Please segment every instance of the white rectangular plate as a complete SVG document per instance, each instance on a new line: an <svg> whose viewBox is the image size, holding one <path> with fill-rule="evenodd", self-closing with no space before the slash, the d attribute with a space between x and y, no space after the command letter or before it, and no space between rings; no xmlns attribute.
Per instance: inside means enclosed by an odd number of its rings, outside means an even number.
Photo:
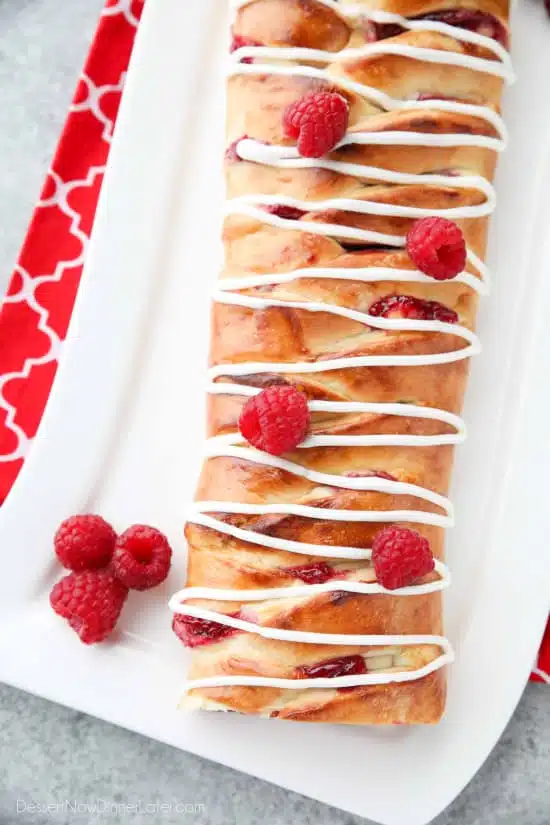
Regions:
<svg viewBox="0 0 550 825"><path fill-rule="evenodd" d="M539 544L549 497L550 440L548 430L550 383L541 376L542 353L550 352L550 282L542 262L549 260L550 112L543 86L550 74L550 26L536 5L518 7L514 23L515 62L520 81L508 92L505 106L512 146L501 162L498 179L500 205L493 224L490 261L495 276L492 296L484 301L478 326L485 350L473 365L466 412L470 437L458 450L453 494L459 523L448 539L454 583L447 600L448 630L456 648L446 718L435 729L374 729L288 723L221 714L187 715L174 709L188 655L171 633L166 597L183 582L184 548L182 533L185 503L191 501L201 453L209 296L220 262L219 232L222 197L223 65L227 42L225 0L149 0L137 41L90 252L64 358L36 444L0 516L0 542L11 568L0 582L0 679L387 825L425 825L457 795L491 751L517 703L536 653L548 607L548 553ZM155 523L167 532L177 551L175 568L164 588L130 598L117 641L88 650L48 609L47 592L59 571L53 561L50 539L58 522L72 512L98 510L121 528L134 521Z"/></svg>

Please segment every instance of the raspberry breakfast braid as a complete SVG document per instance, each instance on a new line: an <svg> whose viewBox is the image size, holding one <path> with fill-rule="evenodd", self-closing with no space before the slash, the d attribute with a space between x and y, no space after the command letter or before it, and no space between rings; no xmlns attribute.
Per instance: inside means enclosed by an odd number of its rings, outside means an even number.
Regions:
<svg viewBox="0 0 550 825"><path fill-rule="evenodd" d="M454 520L447 494L454 446L466 437L460 414L469 360L480 348L474 329L478 297L488 290L484 259L488 218L496 203L491 179L506 138L498 107L504 83L511 80L505 0L389 0L338 3L332 0L241 0L235 4L228 89L227 212L224 228L225 264L213 303L207 455L186 532L189 549L188 587L173 597L174 630L194 652L183 705L300 720L355 723L437 723L445 705L445 664L453 658L450 644L442 634L441 592L450 580L443 558L444 531ZM238 431L242 407L270 387L291 387L307 396L311 424L306 439L281 457L251 446ZM394 590L382 584L371 549L385 527L396 524L413 545L426 538L436 561L432 571ZM436 234L455 222L467 249L460 272L438 274L422 264L435 235L409 231L425 218L449 219L430 223ZM295 102L313 129L290 138ZM340 136L332 133L343 108L347 117Z"/></svg>

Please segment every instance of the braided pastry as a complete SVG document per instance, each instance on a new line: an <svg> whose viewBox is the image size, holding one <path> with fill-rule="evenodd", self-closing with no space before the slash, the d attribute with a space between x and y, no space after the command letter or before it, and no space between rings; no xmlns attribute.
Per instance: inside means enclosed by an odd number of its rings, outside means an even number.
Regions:
<svg viewBox="0 0 550 825"><path fill-rule="evenodd" d="M236 3L228 89L227 214L224 225L225 265L213 301L208 451L186 532L189 549L188 588L173 597L174 627L195 648L182 705L301 720L354 723L433 723L439 721L445 705L445 664L453 658L450 644L442 634L441 591L450 581L443 559L444 529L452 524L452 506L447 497L454 445L466 437L460 414L469 359L480 348L474 330L478 297L488 290L484 263L488 217L496 202L491 180L506 135L498 108L504 83L511 79L505 0L376 0L345 5L334 0L242 0ZM312 425L307 441L281 459L251 448L239 434L238 421L244 403L266 386L292 385L308 396ZM283 131L283 113L288 105L313 91L338 91L350 107L347 135L332 152L320 158L303 158ZM437 561L434 571L413 586L388 593L376 582L370 552L373 536L394 521L426 536ZM429 215L449 217L461 227L468 251L465 270L452 280L437 281L417 271L403 244L413 220ZM368 310L394 295L415 301L413 319ZM445 313L421 315L435 301Z"/></svg>

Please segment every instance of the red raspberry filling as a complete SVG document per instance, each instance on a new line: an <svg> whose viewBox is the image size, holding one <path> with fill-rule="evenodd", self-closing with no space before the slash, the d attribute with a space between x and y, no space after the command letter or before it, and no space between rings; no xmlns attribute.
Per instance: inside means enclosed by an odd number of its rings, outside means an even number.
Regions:
<svg viewBox="0 0 550 825"><path fill-rule="evenodd" d="M240 631L217 622L198 618L181 614L175 614L172 623L172 628L177 637L182 641L185 646L193 648L218 642L240 632ZM233 614L227 614L235 618L240 614L237 613Z"/></svg>
<svg viewBox="0 0 550 825"><path fill-rule="evenodd" d="M375 477L391 481L397 481L396 477L384 471L374 470L373 471L357 472L346 472L346 477L352 478Z"/></svg>
<svg viewBox="0 0 550 825"><path fill-rule="evenodd" d="M364 35L365 39L368 43L390 38L398 35L405 31L403 27L397 24L382 23L378 23L365 17L361 21L361 29Z"/></svg>
<svg viewBox="0 0 550 825"><path fill-rule="evenodd" d="M241 162L242 158L238 155L237 151L237 147L240 142L241 141L248 138L248 135L245 134L231 143L226 149L225 154L225 160L231 162Z"/></svg>
<svg viewBox="0 0 550 825"><path fill-rule="evenodd" d="M280 204L278 205L273 205L265 207L265 210L269 213L281 218L289 220L298 220L306 213L303 210L290 206Z"/></svg>
<svg viewBox="0 0 550 825"><path fill-rule="evenodd" d="M412 296L392 294L379 299L370 306L368 310L369 315L384 317L399 317L418 320L436 320L448 323L458 323L458 316L456 312L436 301L423 300Z"/></svg>
<svg viewBox="0 0 550 825"><path fill-rule="evenodd" d="M333 678L352 675L363 674L367 672L367 668L363 657L359 655L351 655L349 656L337 657L319 662L313 665L305 666L307 665L298 666L295 671L296 677L300 679L311 678Z"/></svg>
<svg viewBox="0 0 550 825"><path fill-rule="evenodd" d="M239 429L244 438L256 448L274 455L279 455L294 449L305 437L309 428L310 416L306 396L292 386L273 386L263 390L256 396L249 399L243 408L239 421Z"/></svg>
<svg viewBox="0 0 550 825"><path fill-rule="evenodd" d="M251 38L233 33L230 48L230 53L232 53L243 47L258 47L264 45L264 44ZM253 57L248 57L246 58L242 58L240 62L244 64L253 64Z"/></svg>
<svg viewBox="0 0 550 825"><path fill-rule="evenodd" d="M507 48L508 44L508 34L504 25L492 15L480 11L468 9L456 9L430 13L411 18L413 20L430 20L443 23L468 30L494 39ZM385 23L377 23L366 18L362 26L366 42L373 42L397 36L407 30L397 24ZM550 0L545 0L548 4Z"/></svg>
<svg viewBox="0 0 550 825"><path fill-rule="evenodd" d="M81 572L74 572L66 576L54 585L50 594L50 603L54 611L68 622L71 628L76 632L83 643L92 644L105 640L114 629L128 593L128 589L107 570L86 570Z"/></svg>
<svg viewBox="0 0 550 825"><path fill-rule="evenodd" d="M508 47L508 34L506 28L498 19L491 15L484 12L470 9L454 9L430 13L423 15L417 19L436 21L468 30L491 38L501 43L504 47Z"/></svg>
<svg viewBox="0 0 550 825"><path fill-rule="evenodd" d="M466 246L463 234L459 226L453 222L441 217L431 217L415 221L407 233L406 242L406 248L409 255L420 271L437 280L448 280L453 278L463 270L466 264L467 254Z"/></svg>
<svg viewBox="0 0 550 825"><path fill-rule="evenodd" d="M392 590L411 585L421 578L434 570L435 564L428 540L414 530L394 525L379 530L372 541L372 560L376 576L378 582L387 589Z"/></svg>
<svg viewBox="0 0 550 825"><path fill-rule="evenodd" d="M349 107L345 98L340 94L333 92L316 92L308 94L288 106L283 113L283 130L286 137L297 141L297 150L302 157L319 158L331 151L346 134L349 117Z"/></svg>
<svg viewBox="0 0 550 825"><path fill-rule="evenodd" d="M319 562L287 568L285 572L298 578L308 584L318 584L323 583L335 577L336 571L324 562Z"/></svg>

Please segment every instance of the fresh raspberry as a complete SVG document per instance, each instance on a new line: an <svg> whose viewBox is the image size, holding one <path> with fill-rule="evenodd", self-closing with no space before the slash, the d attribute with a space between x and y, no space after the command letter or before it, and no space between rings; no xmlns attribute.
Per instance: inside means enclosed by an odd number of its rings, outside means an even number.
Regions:
<svg viewBox="0 0 550 825"><path fill-rule="evenodd" d="M72 516L61 523L54 537L54 550L61 564L68 569L75 571L105 567L109 563L115 546L116 534L112 527L101 517L97 515L86 514Z"/></svg>
<svg viewBox="0 0 550 825"><path fill-rule="evenodd" d="M170 570L172 550L165 536L154 528L143 525L133 525L120 535L116 543L111 565L113 573L127 588L135 590L145 590L155 587L165 580Z"/></svg>
<svg viewBox="0 0 550 825"><path fill-rule="evenodd" d="M466 246L461 229L453 222L441 217L431 217L415 221L407 235L406 246L409 255L412 260L421 271L437 280L445 280L452 279L462 271L466 263Z"/></svg>
<svg viewBox="0 0 550 825"><path fill-rule="evenodd" d="M379 299L369 307L368 312L371 316L386 317L400 317L418 320L436 320L448 323L455 323L459 320L456 312L436 301L423 300L412 296L392 294Z"/></svg>
<svg viewBox="0 0 550 825"><path fill-rule="evenodd" d="M239 632L236 628L229 627L218 622L202 619L191 616L180 614L175 614L172 623L172 628L177 637L182 641L185 646L192 648L215 643L231 636ZM230 614L231 616L235 617L239 614Z"/></svg>
<svg viewBox="0 0 550 825"><path fill-rule="evenodd" d="M107 570L88 570L81 572L72 572L55 584L50 593L50 604L57 614L68 621L71 627L85 644L93 644L102 641L108 637L115 627L128 593L128 589Z"/></svg>
<svg viewBox="0 0 550 825"><path fill-rule="evenodd" d="M305 213L304 211L297 208L280 204L265 207L267 212L281 218L289 220L299 220Z"/></svg>
<svg viewBox="0 0 550 825"><path fill-rule="evenodd" d="M332 92L314 92L306 95L286 108L283 115L283 124L284 134L288 138L297 140L298 151L301 156L316 158L321 157L332 150L346 134L349 116L349 107L347 101L339 94Z"/></svg>
<svg viewBox="0 0 550 825"><path fill-rule="evenodd" d="M385 589L393 590L413 584L415 581L434 570L434 560L428 540L415 531L404 527L393 525L384 528L375 535L372 544L372 559L377 580Z"/></svg>
<svg viewBox="0 0 550 825"><path fill-rule="evenodd" d="M233 33L230 49L230 53L232 53L243 47L255 47L262 46L262 43L251 38ZM250 64L254 61L252 57L242 58L240 62L244 64Z"/></svg>
<svg viewBox="0 0 550 825"><path fill-rule="evenodd" d="M303 581L308 584L318 584L326 582L336 575L336 571L325 562L318 562L316 563L307 564L286 568L285 572Z"/></svg>
<svg viewBox="0 0 550 825"><path fill-rule="evenodd" d="M310 418L306 396L292 386L273 386L263 390L257 395L249 399L243 408L239 421L240 432L246 440L258 449L274 455L280 455L293 449L303 440L309 428Z"/></svg>

